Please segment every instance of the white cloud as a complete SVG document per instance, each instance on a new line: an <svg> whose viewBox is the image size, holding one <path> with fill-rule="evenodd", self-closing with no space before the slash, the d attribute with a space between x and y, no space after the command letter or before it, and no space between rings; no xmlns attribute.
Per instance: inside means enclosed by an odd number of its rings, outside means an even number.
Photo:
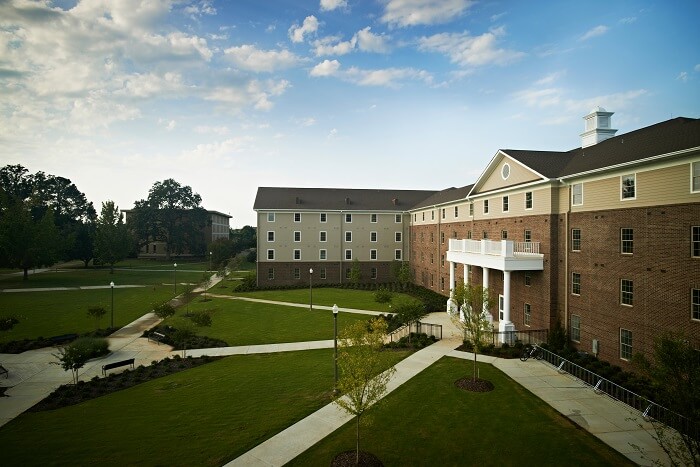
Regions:
<svg viewBox="0 0 700 467"><path fill-rule="evenodd" d="M699 72L700 72L700 64L697 64L696 66L695 64L694 71Z"/></svg>
<svg viewBox="0 0 700 467"><path fill-rule="evenodd" d="M680 72L676 79L683 82L687 82L688 80L688 73L684 71Z"/></svg>
<svg viewBox="0 0 700 467"><path fill-rule="evenodd" d="M442 33L427 37L420 37L418 49L422 51L438 52L448 56L451 62L464 66L481 66L494 64L505 65L515 61L526 55L522 52L500 48L497 44L498 38L506 34L504 27L500 27L478 36L471 36L468 32L458 33Z"/></svg>
<svg viewBox="0 0 700 467"><path fill-rule="evenodd" d="M336 137L338 133L338 131L336 128L332 128L327 136L328 139L332 139Z"/></svg>
<svg viewBox="0 0 700 467"><path fill-rule="evenodd" d="M609 29L609 27L603 25L599 25L589 30L578 39L580 41L584 41L600 36L604 35Z"/></svg>
<svg viewBox="0 0 700 467"><path fill-rule="evenodd" d="M340 62L336 60L325 60L317 65L309 72L310 76L315 77L319 77L332 76L336 74L340 68Z"/></svg>
<svg viewBox="0 0 700 467"><path fill-rule="evenodd" d="M556 88L547 88L543 89L530 89L518 92L514 94L515 99L530 107L542 108L562 105L561 104L563 90Z"/></svg>
<svg viewBox="0 0 700 467"><path fill-rule="evenodd" d="M212 1L208 0L203 0L196 4L189 5L184 8L184 12L188 15L194 18L196 17L200 17L204 15L216 15L218 10L212 5Z"/></svg>
<svg viewBox="0 0 700 467"><path fill-rule="evenodd" d="M184 89L181 74L168 72L161 76L152 73L142 74L137 73L129 76L125 79L123 92L127 95L134 97L145 98L161 95L165 93L171 94L178 94ZM118 94L123 91L117 91Z"/></svg>
<svg viewBox="0 0 700 467"><path fill-rule="evenodd" d="M447 22L462 15L466 10L475 3L470 0L382 0L386 3L384 12L380 19L383 22L393 26L402 27L421 25L429 25Z"/></svg>
<svg viewBox="0 0 700 467"><path fill-rule="evenodd" d="M340 41L340 38L336 36L329 36L320 39L313 42L314 52L316 56L343 55L352 52L355 47L357 40L355 36L350 41Z"/></svg>
<svg viewBox="0 0 700 467"><path fill-rule="evenodd" d="M277 81L271 80L264 81L252 80L244 87L229 87L219 86L212 89L207 92L204 97L205 99L222 103L228 108L232 106L231 110L236 111L243 107L252 105L255 109L264 111L269 110L274 106L270 99L271 97L280 96L292 85L286 80L281 80Z"/></svg>
<svg viewBox="0 0 700 467"><path fill-rule="evenodd" d="M235 65L242 69L257 72L272 72L276 70L293 67L303 60L293 53L286 50L264 50L258 49L253 45L241 45L243 46L230 47L224 51L226 57L230 59Z"/></svg>
<svg viewBox="0 0 700 467"><path fill-rule="evenodd" d="M194 127L194 131L199 134L215 134L221 136L227 135L230 132L227 126L212 126L202 125Z"/></svg>
<svg viewBox="0 0 700 467"><path fill-rule="evenodd" d="M332 11L339 8L347 8L347 0L320 0L320 11Z"/></svg>
<svg viewBox="0 0 700 467"><path fill-rule="evenodd" d="M540 79L535 82L536 85L548 85L553 83L558 80L562 77L566 75L566 71L558 71L549 74Z"/></svg>
<svg viewBox="0 0 700 467"><path fill-rule="evenodd" d="M315 118L311 117L307 117L296 121L297 124L303 127L309 127L315 125L317 122Z"/></svg>
<svg viewBox="0 0 700 467"><path fill-rule="evenodd" d="M621 19L618 21L622 24L631 24L637 21L637 17L625 17Z"/></svg>
<svg viewBox="0 0 700 467"><path fill-rule="evenodd" d="M389 51L389 47L387 43L387 38L383 35L379 35L375 34L370 31L371 28L369 26L357 32L354 37L357 39L357 46L359 50L367 52L372 52L385 53Z"/></svg>
<svg viewBox="0 0 700 467"><path fill-rule="evenodd" d="M310 15L305 18L301 26L296 23L289 28L288 33L290 40L295 43L299 43L304 42L304 37L311 34L315 33L318 29L319 24L317 19L314 15Z"/></svg>
<svg viewBox="0 0 700 467"><path fill-rule="evenodd" d="M402 81L411 80L418 80L423 81L428 84L432 84L433 76L425 70L420 70L412 68L392 68L369 70L352 67L346 70L341 70L341 64L336 60L324 60L313 68L309 75L313 77L336 77L345 81L362 86L373 86L398 87Z"/></svg>

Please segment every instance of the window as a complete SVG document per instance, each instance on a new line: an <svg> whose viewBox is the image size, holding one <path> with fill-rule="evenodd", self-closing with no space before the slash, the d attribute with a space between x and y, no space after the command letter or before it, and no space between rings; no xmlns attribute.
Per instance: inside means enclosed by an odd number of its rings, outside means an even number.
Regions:
<svg viewBox="0 0 700 467"><path fill-rule="evenodd" d="M633 228L621 228L621 253L626 254L633 254Z"/></svg>
<svg viewBox="0 0 700 467"><path fill-rule="evenodd" d="M581 277L580 273L574 273L576 272L572 273L572 294L576 295L580 295L581 291Z"/></svg>
<svg viewBox="0 0 700 467"><path fill-rule="evenodd" d="M524 232L524 240L526 243L530 243L532 238L531 235L531 230L527 229Z"/></svg>
<svg viewBox="0 0 700 467"><path fill-rule="evenodd" d="M320 249L319 252L319 260L326 260L327 258L327 250L325 249Z"/></svg>
<svg viewBox="0 0 700 467"><path fill-rule="evenodd" d="M570 336L572 341L576 342L580 342L580 316L576 315L571 315L570 326Z"/></svg>
<svg viewBox="0 0 700 467"><path fill-rule="evenodd" d="M691 289L691 319L696 320L700 320L700 289Z"/></svg>
<svg viewBox="0 0 700 467"><path fill-rule="evenodd" d="M345 279L349 280L351 277L352 271L351 273L351 268L346 268L345 273Z"/></svg>
<svg viewBox="0 0 700 467"><path fill-rule="evenodd" d="M579 206L583 204L583 190L582 183L577 183L579 184L573 184L572 187L572 205L575 206Z"/></svg>
<svg viewBox="0 0 700 467"><path fill-rule="evenodd" d="M351 223L352 221L352 214L345 214L345 222L347 223Z"/></svg>
<svg viewBox="0 0 700 467"><path fill-rule="evenodd" d="M458 206L455 206L454 209L454 217L457 218L459 214L458 215L459 210Z"/></svg>
<svg viewBox="0 0 700 467"><path fill-rule="evenodd" d="M432 272L430 275L430 287L434 287L434 275Z"/></svg>
<svg viewBox="0 0 700 467"><path fill-rule="evenodd" d="M275 232L273 231L268 231L267 234L267 241L270 242L274 242L275 240Z"/></svg>
<svg viewBox="0 0 700 467"><path fill-rule="evenodd" d="M502 201L502 209L504 213L509 211L509 196L503 196Z"/></svg>
<svg viewBox="0 0 700 467"><path fill-rule="evenodd" d="M377 214L374 213L370 215L370 222L373 223L377 223Z"/></svg>
<svg viewBox="0 0 700 467"><path fill-rule="evenodd" d="M630 175L625 175L621 177L621 199L636 199L636 174L632 174Z"/></svg>
<svg viewBox="0 0 700 467"><path fill-rule="evenodd" d="M370 233L370 241L373 242L377 242L377 232L375 231L371 232Z"/></svg>
<svg viewBox="0 0 700 467"><path fill-rule="evenodd" d="M526 326L530 326L531 320L531 305L525 302L524 307L524 325Z"/></svg>
<svg viewBox="0 0 700 467"><path fill-rule="evenodd" d="M470 217L474 215L474 208L473 203L470 203L469 208L469 215Z"/></svg>
<svg viewBox="0 0 700 467"><path fill-rule="evenodd" d="M445 254L441 255L441 266L444 267L445 265L445 255L443 255Z"/></svg>
<svg viewBox="0 0 700 467"><path fill-rule="evenodd" d="M293 252L293 259L296 260L300 260L301 258L301 250L299 249L294 249Z"/></svg>
<svg viewBox="0 0 700 467"><path fill-rule="evenodd" d="M487 231L483 231L482 234L482 238L484 239L488 239L488 233Z"/></svg>
<svg viewBox="0 0 700 467"><path fill-rule="evenodd" d="M396 249L395 252L395 260L401 260L402 258L402 250L400 249Z"/></svg>
<svg viewBox="0 0 700 467"><path fill-rule="evenodd" d="M422 221L425 221L425 212L422 212Z"/></svg>
<svg viewBox="0 0 700 467"><path fill-rule="evenodd" d="M444 244L445 242L445 233L443 232L441 232L441 244Z"/></svg>
<svg viewBox="0 0 700 467"><path fill-rule="evenodd" d="M446 278L442 277L440 279L440 290L443 291L444 291L445 287L445 279Z"/></svg>
<svg viewBox="0 0 700 467"><path fill-rule="evenodd" d="M524 278L525 286L531 286L531 276L529 275L525 275Z"/></svg>
<svg viewBox="0 0 700 467"><path fill-rule="evenodd" d="M533 208L533 193L531 192L526 192L525 195L525 210L529 210Z"/></svg>
<svg viewBox="0 0 700 467"><path fill-rule="evenodd" d="M621 304L631 306L633 305L633 281L628 279L621 279Z"/></svg>
<svg viewBox="0 0 700 467"><path fill-rule="evenodd" d="M691 163L691 192L700 192L700 161Z"/></svg>
<svg viewBox="0 0 700 467"><path fill-rule="evenodd" d="M571 233L572 251L580 251L581 249L581 230L579 229L572 229Z"/></svg>
<svg viewBox="0 0 700 467"><path fill-rule="evenodd" d="M443 208L442 207L441 214L442 219L445 219L446 217L446 210L447 209Z"/></svg>
<svg viewBox="0 0 700 467"><path fill-rule="evenodd" d="M352 250L350 249L346 249L345 252L345 259L348 260L352 260Z"/></svg>
<svg viewBox="0 0 700 467"><path fill-rule="evenodd" d="M267 221L270 222L275 222L275 213L273 212L271 212L267 214Z"/></svg>
<svg viewBox="0 0 700 467"><path fill-rule="evenodd" d="M434 254L432 253L430 253L430 263L433 264L434 264Z"/></svg>
<svg viewBox="0 0 700 467"><path fill-rule="evenodd" d="M624 329L620 328L620 358L624 360L630 360L632 357L632 331Z"/></svg>
<svg viewBox="0 0 700 467"><path fill-rule="evenodd" d="M352 232L350 231L346 231L345 234L345 241L348 242L352 242Z"/></svg>
<svg viewBox="0 0 700 467"><path fill-rule="evenodd" d="M503 179L504 180L508 179L508 178L510 174L510 168L509 164L506 163L502 166L501 175Z"/></svg>
<svg viewBox="0 0 700 467"><path fill-rule="evenodd" d="M467 233L467 239L472 239L472 232L470 229ZM456 239L456 236L455 237Z"/></svg>
<svg viewBox="0 0 700 467"><path fill-rule="evenodd" d="M268 268L268 280L274 280L274 268Z"/></svg>
<svg viewBox="0 0 700 467"><path fill-rule="evenodd" d="M395 223L401 223L402 221L402 215L400 214L395 214Z"/></svg>
<svg viewBox="0 0 700 467"><path fill-rule="evenodd" d="M370 269L370 278L373 279L377 279L377 269L378 268L374 267Z"/></svg>
<svg viewBox="0 0 700 467"><path fill-rule="evenodd" d="M434 232L430 232L430 243L434 243Z"/></svg>
<svg viewBox="0 0 700 467"><path fill-rule="evenodd" d="M295 279L300 279L300 268L294 268L293 273L294 280Z"/></svg>
<svg viewBox="0 0 700 467"><path fill-rule="evenodd" d="M321 268L320 271L320 279L325 280L327 278L326 275L326 268Z"/></svg>
<svg viewBox="0 0 700 467"><path fill-rule="evenodd" d="M483 205L483 212L484 214L488 214L489 212L489 200L484 200Z"/></svg>
<svg viewBox="0 0 700 467"><path fill-rule="evenodd" d="M435 218L435 210L432 210L431 213L431 220L434 220Z"/></svg>
<svg viewBox="0 0 700 467"><path fill-rule="evenodd" d="M320 213L320 222L322 223L326 223L327 221L327 214L325 213Z"/></svg>
<svg viewBox="0 0 700 467"><path fill-rule="evenodd" d="M400 232L395 232L395 241L397 242L401 242L402 240L402 233Z"/></svg>
<svg viewBox="0 0 700 467"><path fill-rule="evenodd" d="M327 232L325 231L320 231L319 234L319 241L322 242L326 242L327 240Z"/></svg>
<svg viewBox="0 0 700 467"><path fill-rule="evenodd" d="M692 256L692 257L699 258L700 256L700 226L691 226L691 231Z"/></svg>
<svg viewBox="0 0 700 467"><path fill-rule="evenodd" d="M301 232L299 231L294 231L294 242L300 242L301 240Z"/></svg>
<svg viewBox="0 0 700 467"><path fill-rule="evenodd" d="M371 249L370 252L370 260L377 260L377 250L375 249Z"/></svg>
<svg viewBox="0 0 700 467"><path fill-rule="evenodd" d="M267 259L270 260L274 260L275 258L275 250L273 249L268 249L267 252Z"/></svg>
<svg viewBox="0 0 700 467"><path fill-rule="evenodd" d="M504 240L508 238L508 232L506 230L502 230L501 233L501 239Z"/></svg>
<svg viewBox="0 0 700 467"><path fill-rule="evenodd" d="M294 222L297 223L301 222L301 214L299 213L294 213Z"/></svg>

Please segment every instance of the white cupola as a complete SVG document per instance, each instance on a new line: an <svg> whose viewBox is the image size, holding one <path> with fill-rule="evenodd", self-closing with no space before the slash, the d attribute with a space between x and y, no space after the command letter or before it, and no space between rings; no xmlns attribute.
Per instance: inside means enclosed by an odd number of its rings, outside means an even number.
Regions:
<svg viewBox="0 0 700 467"><path fill-rule="evenodd" d="M582 148L585 148L596 144L614 136L618 129L611 129L611 116L615 113L606 111L603 107L596 107L587 115L583 117L585 121L585 131L581 134Z"/></svg>

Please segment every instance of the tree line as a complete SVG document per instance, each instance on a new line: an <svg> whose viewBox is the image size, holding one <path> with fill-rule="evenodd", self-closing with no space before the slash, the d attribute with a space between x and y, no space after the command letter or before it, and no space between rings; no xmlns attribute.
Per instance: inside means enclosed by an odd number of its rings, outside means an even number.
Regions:
<svg viewBox="0 0 700 467"><path fill-rule="evenodd" d="M203 232L209 221L208 213L201 205L201 197L188 186L184 186L172 179L154 183L145 199L135 201L133 210L128 211L128 226L123 211L111 200L103 201L99 217L93 205L69 179L40 171L33 174L21 165L6 165L0 169L0 267L20 268L26 281L29 269L52 265L59 261L82 260L86 268L92 262L111 266L130 256L136 256L143 247L153 242L163 242L166 259L185 253L204 257L208 247L216 266L239 253L256 245L255 228L248 226L230 233L229 238L208 244Z"/></svg>

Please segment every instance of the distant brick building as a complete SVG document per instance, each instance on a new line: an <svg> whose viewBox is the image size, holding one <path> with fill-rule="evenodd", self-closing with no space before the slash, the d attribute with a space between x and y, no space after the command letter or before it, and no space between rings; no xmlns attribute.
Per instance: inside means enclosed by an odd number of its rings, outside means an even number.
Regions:
<svg viewBox="0 0 700 467"><path fill-rule="evenodd" d="M635 352L649 353L655 337L664 331L684 331L700 347L700 119L677 118L617 136L611 126L612 113L596 107L586 118L581 147L564 152L499 149L474 184L435 192L413 192L412 196L395 195L406 202L388 212L402 218L402 229L392 229L384 223L376 232L402 231L401 260L409 260L414 282L448 296L457 280L485 285L498 300L490 314L500 330L547 329L563 325L576 347L625 366ZM349 247L342 238L332 243L333 259L306 261L303 265L295 259L296 251L304 258L321 254L319 244L277 243L272 257L269 244L259 243L259 283L275 284L309 279L302 272L306 266L336 261L330 281L342 283L345 264L337 261ZM371 273L363 278L381 282L398 245L386 240L353 245L351 257L360 259L364 267L377 268L376 279ZM259 239L274 229L264 216L305 211L304 199L330 201L328 189L305 189L300 205L277 204L272 196L264 206L257 203ZM361 192L368 200L360 215L369 217L384 213L370 198L389 198L384 190L333 190L336 201L323 209L346 212L338 201L353 197L344 192ZM295 200L298 189L277 188L277 197ZM304 237L316 237L321 227L308 225ZM268 271L287 267L293 272L280 277ZM382 258L382 267L372 266L372 254ZM373 231L370 225L363 227L362 239ZM351 227L341 223L336 225L340 233ZM259 188L258 198L265 198L266 188Z"/></svg>

